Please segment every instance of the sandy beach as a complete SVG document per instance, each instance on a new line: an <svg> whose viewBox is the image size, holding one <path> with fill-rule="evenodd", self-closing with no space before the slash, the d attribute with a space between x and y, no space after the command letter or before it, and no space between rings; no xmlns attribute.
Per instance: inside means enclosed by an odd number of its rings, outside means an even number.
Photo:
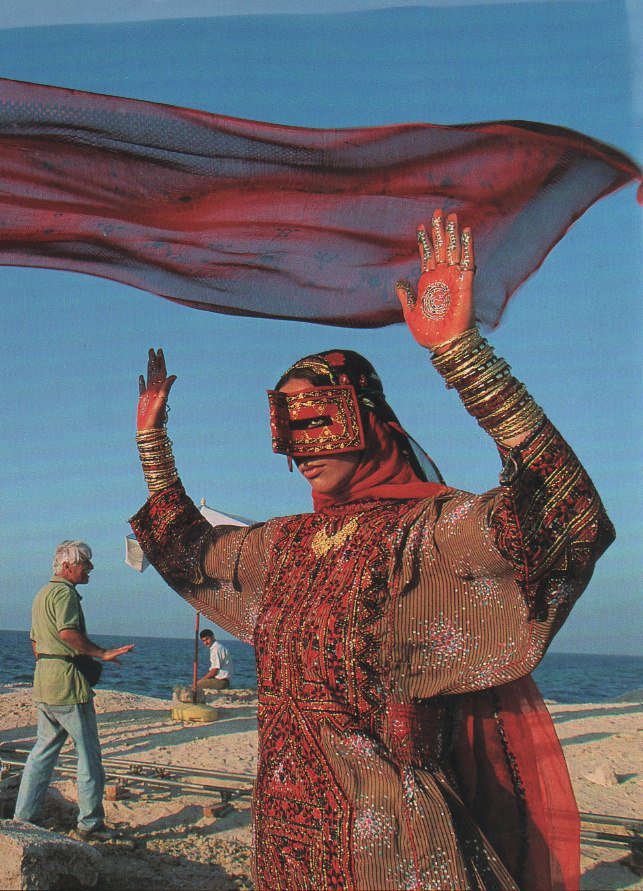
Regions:
<svg viewBox="0 0 643 891"><path fill-rule="evenodd" d="M209 703L218 709L218 720L209 724L184 724L171 719L171 701L99 689L96 700L104 758L153 763L159 769L147 771L147 776L181 781L171 788L146 786L123 780L107 779L124 787L124 796L106 803L107 820L122 829L122 841L98 845L103 857L97 891L125 891L144 888L226 891L252 888L249 865L251 838L250 790L256 766L256 692L233 690L211 696ZM640 742L643 705L624 702L549 706L568 761L580 811L629 818L641 817ZM583 845L581 889L643 889L641 873L632 869L624 850ZM29 688L18 688L0 695L0 739L4 745L30 749L35 735L35 717ZM48 801L45 823L54 830L69 831L74 827L75 791L74 780L58 774ZM214 791L184 788L186 783L222 786L243 793L232 796L226 813L215 813L222 797ZM169 771L170 766L188 768L195 773Z"/></svg>

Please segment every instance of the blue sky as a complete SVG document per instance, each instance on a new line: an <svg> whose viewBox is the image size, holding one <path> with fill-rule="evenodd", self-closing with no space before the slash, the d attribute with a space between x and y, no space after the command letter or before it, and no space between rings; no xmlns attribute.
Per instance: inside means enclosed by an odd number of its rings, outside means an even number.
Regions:
<svg viewBox="0 0 643 891"><path fill-rule="evenodd" d="M140 576L123 564L127 519L146 498L133 438L137 375L145 369L147 347L162 345L177 380L171 400L170 428L180 473L191 495L220 509L259 519L309 509L308 487L270 449L265 392L293 360L311 351L338 346L363 351L380 371L389 400L406 426L434 457L450 484L481 492L496 484L499 464L492 444L447 391L402 325L369 332L224 316L187 309L123 285L68 273L0 267L0 319L3 334L2 531L0 538L1 628L28 628L31 597L48 576L53 546L64 537L84 537L94 546L96 569L84 593L90 628L99 633L190 636L194 613L149 570ZM640 123L635 6L615 1L466 4L301 3L278 2L216 4L221 15L211 16L212 2L148 0L124 3L15 3L5 0L0 11L0 76L193 107L228 115L303 126L342 127L413 121L456 123L501 119L535 120L571 127L613 144L641 161ZM517 293L492 341L572 444L593 477L617 528L618 540L599 563L592 583L553 646L562 651L637 653L641 551L639 542L641 431L640 213L631 186L595 205L556 247L539 272ZM105 11L126 21L104 22Z"/></svg>

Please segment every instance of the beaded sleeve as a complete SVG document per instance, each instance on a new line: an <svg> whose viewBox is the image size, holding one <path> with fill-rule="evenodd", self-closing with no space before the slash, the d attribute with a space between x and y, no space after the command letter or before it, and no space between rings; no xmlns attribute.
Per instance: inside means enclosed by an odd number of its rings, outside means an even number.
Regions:
<svg viewBox="0 0 643 891"><path fill-rule="evenodd" d="M185 589L201 584L205 581L201 566L204 547L213 528L201 514L186 493L181 483L177 481L174 485L150 496L147 502L130 520L130 524L141 546L149 561L172 587Z"/></svg>
<svg viewBox="0 0 643 891"><path fill-rule="evenodd" d="M201 613L238 638L252 643L265 569L262 557L267 547L264 523L249 527L209 525L178 480L174 485L150 496L147 502L130 520L131 526L148 559L167 583Z"/></svg>
<svg viewBox="0 0 643 891"><path fill-rule="evenodd" d="M501 476L502 497L490 520L498 549L515 567L515 577L526 595L532 616L540 620L546 619L552 607L558 610L557 625L562 624L570 608L589 581L595 563L614 539L615 532L592 481L571 448L550 422L545 421L529 440L510 450L499 448L504 464Z"/></svg>
<svg viewBox="0 0 643 891"><path fill-rule="evenodd" d="M522 384L513 377L506 362L496 357L488 343L475 328L453 339L441 354L433 357L433 364L444 377L448 386L457 390L466 408L495 440L503 462L501 495L490 520L497 548L514 565L514 576L525 595L533 618L546 619L551 605L558 607L561 624L566 615L565 603L571 605L589 581L595 562L614 539L614 530L591 480L571 448L546 418ZM509 448L502 441L523 436L519 445Z"/></svg>

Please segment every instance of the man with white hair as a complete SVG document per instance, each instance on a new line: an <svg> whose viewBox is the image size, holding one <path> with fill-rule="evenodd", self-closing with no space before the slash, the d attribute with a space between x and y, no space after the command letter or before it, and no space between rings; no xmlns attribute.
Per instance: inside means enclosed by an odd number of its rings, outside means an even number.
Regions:
<svg viewBox="0 0 643 891"><path fill-rule="evenodd" d="M82 540L65 540L56 548L53 561L53 577L36 595L32 609L31 641L36 661L33 696L38 713L37 741L26 762L15 808L15 819L36 823L40 820L48 786L61 748L70 735L74 743L78 759L77 782L79 812L76 834L85 840L107 840L115 835L104 824L103 792L105 780L94 705L91 672L93 658L120 664L118 657L133 649L133 644L106 650L87 638L84 615L76 585L87 584L93 566L91 548Z"/></svg>

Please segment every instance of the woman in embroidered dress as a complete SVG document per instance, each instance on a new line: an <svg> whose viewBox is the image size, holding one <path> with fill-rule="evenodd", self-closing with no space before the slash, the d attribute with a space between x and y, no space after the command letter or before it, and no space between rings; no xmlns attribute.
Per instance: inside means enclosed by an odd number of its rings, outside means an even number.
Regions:
<svg viewBox="0 0 643 891"><path fill-rule="evenodd" d="M315 512L271 520L248 528L210 527L185 493L176 472L164 425L166 399L174 378L167 376L162 352L150 351L147 381L141 379L137 437L151 497L131 522L146 554L168 583L208 618L256 647L259 705L259 761L254 803L256 884L259 889L487 889L569 889L578 887L578 820L562 754L541 698L528 676L588 582L596 560L613 539L613 529L592 484L574 454L474 326L473 293L474 262L471 232L437 210L429 230L417 230L422 270L416 293L407 281L396 285L406 320L416 340L431 351L433 364L498 446L502 463L500 487L479 497L447 487L400 426L368 361L338 349L299 360L269 394L274 449L292 458L311 485Z"/></svg>

